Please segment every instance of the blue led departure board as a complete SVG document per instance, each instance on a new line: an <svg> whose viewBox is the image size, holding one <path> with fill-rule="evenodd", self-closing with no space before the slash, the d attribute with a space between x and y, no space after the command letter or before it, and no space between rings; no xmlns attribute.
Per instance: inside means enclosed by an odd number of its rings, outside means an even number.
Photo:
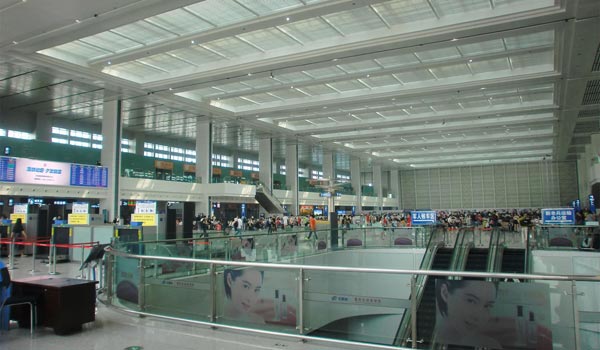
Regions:
<svg viewBox="0 0 600 350"><path fill-rule="evenodd" d="M75 164L71 164L70 181L71 186L103 187L108 187L108 168L99 166L87 165Z"/></svg>
<svg viewBox="0 0 600 350"><path fill-rule="evenodd" d="M16 158L4 157L0 157L0 182L15 182L15 176Z"/></svg>

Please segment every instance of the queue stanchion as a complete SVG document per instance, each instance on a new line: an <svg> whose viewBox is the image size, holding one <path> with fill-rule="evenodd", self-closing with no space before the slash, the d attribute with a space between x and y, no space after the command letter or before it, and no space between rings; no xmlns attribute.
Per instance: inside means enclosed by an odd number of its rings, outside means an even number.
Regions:
<svg viewBox="0 0 600 350"><path fill-rule="evenodd" d="M83 264L85 260L84 259L84 251L85 253L84 245L85 245L84 243L80 243L81 247L81 264ZM82 279L87 279L87 277L85 275L85 270L86 269L80 268L80 275L76 277Z"/></svg>
<svg viewBox="0 0 600 350"><path fill-rule="evenodd" d="M30 271L29 270L30 274L35 274L33 273L38 272L35 268L36 250L36 241L33 241L32 244L32 267Z"/></svg>
<svg viewBox="0 0 600 350"><path fill-rule="evenodd" d="M15 242L14 237L12 240L11 238L9 249L9 270L13 270L17 268L15 266L14 263L15 244Z"/></svg>

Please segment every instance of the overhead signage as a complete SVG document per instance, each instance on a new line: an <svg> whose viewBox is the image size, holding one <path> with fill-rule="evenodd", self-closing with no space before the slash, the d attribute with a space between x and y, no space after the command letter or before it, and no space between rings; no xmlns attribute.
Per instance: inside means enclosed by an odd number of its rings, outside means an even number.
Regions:
<svg viewBox="0 0 600 350"><path fill-rule="evenodd" d="M574 208L551 208L549 209L542 209L542 224L549 225L575 225L575 212Z"/></svg>
<svg viewBox="0 0 600 350"><path fill-rule="evenodd" d="M27 214L28 212L28 204L22 203L20 204L14 204L13 211L13 213L18 214Z"/></svg>
<svg viewBox="0 0 600 350"><path fill-rule="evenodd" d="M68 217L68 224L73 225L89 225L89 219L90 215L88 214L69 214Z"/></svg>
<svg viewBox="0 0 600 350"><path fill-rule="evenodd" d="M156 214L156 201L137 201L135 205L134 213L139 214ZM133 220L136 221L138 220Z"/></svg>
<svg viewBox="0 0 600 350"><path fill-rule="evenodd" d="M108 168L99 166L92 165L70 164L70 185L73 186L100 187L108 187Z"/></svg>
<svg viewBox="0 0 600 350"><path fill-rule="evenodd" d="M411 214L412 221L412 225L432 225L436 223L436 212L434 211L412 211Z"/></svg>
<svg viewBox="0 0 600 350"><path fill-rule="evenodd" d="M595 214L596 212L596 208L594 195L592 194L591 193L588 197L589 201L589 208L591 213Z"/></svg>
<svg viewBox="0 0 600 350"><path fill-rule="evenodd" d="M141 222L143 227L144 226L157 226L157 215L155 214L132 214L131 217L131 222Z"/></svg>
<svg viewBox="0 0 600 350"><path fill-rule="evenodd" d="M48 185L69 186L70 182L70 164L66 163L52 162L48 161L19 158L16 163L15 174L15 182L26 184Z"/></svg>
<svg viewBox="0 0 600 350"><path fill-rule="evenodd" d="M75 214L88 214L89 212L89 203L83 202L76 202L72 203L72 213Z"/></svg>
<svg viewBox="0 0 600 350"><path fill-rule="evenodd" d="M16 158L4 157L0 157L0 182L15 182L15 174L16 162Z"/></svg>
<svg viewBox="0 0 600 350"><path fill-rule="evenodd" d="M331 193L329 192L322 192L321 194L320 192L320 197L324 197L328 198L331 197Z"/></svg>

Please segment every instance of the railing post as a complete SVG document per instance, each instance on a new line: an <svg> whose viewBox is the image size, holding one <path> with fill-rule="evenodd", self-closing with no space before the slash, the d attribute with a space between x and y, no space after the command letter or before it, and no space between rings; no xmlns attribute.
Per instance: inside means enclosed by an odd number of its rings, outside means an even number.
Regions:
<svg viewBox="0 0 600 350"><path fill-rule="evenodd" d="M145 307L145 286L144 265L144 259L140 258L139 261L139 274L138 295L138 308L142 311L144 311Z"/></svg>
<svg viewBox="0 0 600 350"><path fill-rule="evenodd" d="M416 286L417 282L417 276L412 274L411 279L411 328L412 348L417 348L417 302L417 298L416 294L417 290Z"/></svg>
<svg viewBox="0 0 600 350"><path fill-rule="evenodd" d="M10 268L8 269L12 270L16 269L15 265L14 264L15 243L15 241L13 237L11 240L9 251L9 262Z"/></svg>
<svg viewBox="0 0 600 350"><path fill-rule="evenodd" d="M112 300L113 274L114 256L110 252L106 257L106 272L104 277L105 279L104 287L106 292L107 297L107 301L109 305L112 304Z"/></svg>
<svg viewBox="0 0 600 350"><path fill-rule="evenodd" d="M303 295L304 285L304 269L300 268L299 270L298 283L298 302L297 323L297 328L300 334L304 334L304 319L303 315L304 311Z"/></svg>
<svg viewBox="0 0 600 350"><path fill-rule="evenodd" d="M33 257L32 263L32 267L30 271L31 274L33 274L38 271L35 270L36 249L36 243L37 242L33 241L32 246L32 259Z"/></svg>
<svg viewBox="0 0 600 350"><path fill-rule="evenodd" d="M217 318L217 303L216 299L217 295L217 290L216 286L217 282L217 278L216 267L214 263L211 263L209 268L210 272L211 303L211 307L210 320L211 322L215 323Z"/></svg>
<svg viewBox="0 0 600 350"><path fill-rule="evenodd" d="M576 350L580 350L581 348L581 343L579 325L580 321L579 316L579 310L577 300L577 293L576 282L577 281L573 280L571 281L572 287L572 302L573 308L574 326L575 344L575 348Z"/></svg>

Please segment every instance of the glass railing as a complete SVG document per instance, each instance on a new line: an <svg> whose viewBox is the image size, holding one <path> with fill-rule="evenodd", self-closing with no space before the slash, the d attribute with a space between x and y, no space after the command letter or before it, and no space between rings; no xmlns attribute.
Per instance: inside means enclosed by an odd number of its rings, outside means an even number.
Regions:
<svg viewBox="0 0 600 350"><path fill-rule="evenodd" d="M443 344L496 349L592 349L594 345L587 343L588 335L597 336L600 319L593 296L578 292L597 290L600 277L594 276L511 274L414 270L416 269L345 267L339 265L339 254L354 253L350 251L313 250L311 255L304 255L301 260L285 259L282 251L283 243L272 237L260 241L255 237L256 260L252 263L253 255L246 255L246 261L182 257L193 253L174 244L175 248L166 249L159 243L116 244L106 255L106 290L101 299L115 307L140 314L231 329L367 348L390 349L406 349L392 344L405 310L416 310L416 293L419 275L436 279L436 295L432 296L437 313L432 339L422 339L419 328L414 329L407 346L434 349ZM463 276L502 281L518 278L528 283L457 280ZM461 295L476 295L477 303L461 303ZM442 244L443 234L433 233L430 244ZM270 262L269 248L278 252L277 262ZM239 246L230 246L232 250L245 248L242 236ZM413 324L417 324L416 313L412 312ZM408 250L398 250L399 255L408 254ZM423 347L417 344L422 341L430 345ZM370 259L378 258L376 249ZM228 238L231 243L239 238ZM258 251L263 246L263 257Z"/></svg>
<svg viewBox="0 0 600 350"><path fill-rule="evenodd" d="M596 226L576 225L562 225L558 226L546 225L538 225L529 229L529 244L532 249L557 250L598 250L600 247L600 227Z"/></svg>

